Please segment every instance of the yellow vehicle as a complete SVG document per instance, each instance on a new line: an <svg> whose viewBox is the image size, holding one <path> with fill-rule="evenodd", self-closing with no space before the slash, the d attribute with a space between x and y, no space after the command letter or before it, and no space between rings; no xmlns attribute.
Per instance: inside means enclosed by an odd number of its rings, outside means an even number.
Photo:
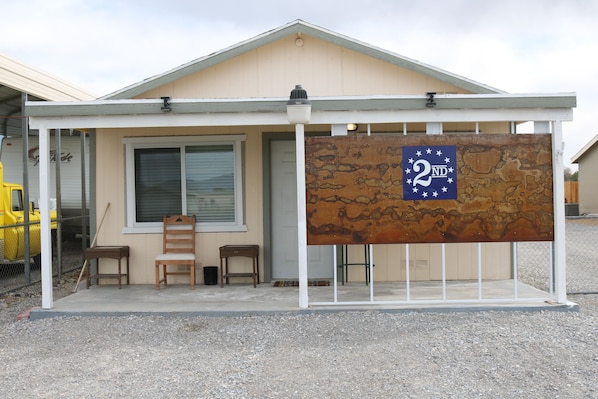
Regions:
<svg viewBox="0 0 598 399"><path fill-rule="evenodd" d="M0 263L18 262L23 260L25 255L24 220L25 205L23 199L23 187L18 184L4 182L3 177L3 167L0 161ZM30 228L29 253L31 258L38 256L41 252L40 219L40 212L30 204L28 207ZM51 215L52 225L52 229L56 229L56 212L52 211Z"/></svg>

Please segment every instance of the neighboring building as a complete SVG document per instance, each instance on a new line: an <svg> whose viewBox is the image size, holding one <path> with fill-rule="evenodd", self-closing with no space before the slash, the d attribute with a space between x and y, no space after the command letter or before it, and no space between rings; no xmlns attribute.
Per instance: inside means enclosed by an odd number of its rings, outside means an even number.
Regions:
<svg viewBox="0 0 598 399"><path fill-rule="evenodd" d="M219 247L228 244L259 244L262 281L298 278L296 158L295 127L288 123L285 106L292 88L301 83L312 101L312 121L304 127L307 135L347 135L347 123L358 123L358 130L349 134L516 133L517 122L534 121L538 133L551 133L560 141L561 122L571 120L575 94L513 95L439 69L363 43L299 20L90 102L46 104L28 103L32 126L42 129L75 127L90 129L95 163L92 167L92 198L98 223L108 203L112 204L98 238L98 245L128 245L131 249L131 284L154 284L153 260L162 243L161 218L164 212L197 214L198 258L204 266L219 264ZM437 281L443 278L442 261L444 250L439 244L396 245L374 246L375 281ZM483 279L513 279L510 243L465 243L446 246L446 280L476 280L481 268ZM333 277L333 246L309 246L308 278L327 279ZM436 92L437 108L426 107L428 92ZM362 269L350 271L351 281L364 278Z"/></svg>
<svg viewBox="0 0 598 399"><path fill-rule="evenodd" d="M578 179L579 201L579 215L598 215L598 186L595 180L595 174L598 169L598 135L597 135L584 146L571 160L572 163L578 164Z"/></svg>
<svg viewBox="0 0 598 399"><path fill-rule="evenodd" d="M21 184L23 183L23 143L27 145L29 182L29 199L37 204L39 193L39 172L34 159L37 146L37 131L30 132L23 125L22 103L26 94L28 101L63 101L67 102L96 99L94 95L74 85L5 55L0 53L0 139L2 143L0 158L4 165L5 180ZM79 142L81 137L81 131L64 130L61 151L62 172L61 213L63 218L68 218L68 223L63 224L63 234L81 232L82 220L81 164L84 160ZM57 198L55 179L55 167L51 173L52 182L50 196ZM56 148L54 135L52 150ZM29 135L33 136L29 141Z"/></svg>

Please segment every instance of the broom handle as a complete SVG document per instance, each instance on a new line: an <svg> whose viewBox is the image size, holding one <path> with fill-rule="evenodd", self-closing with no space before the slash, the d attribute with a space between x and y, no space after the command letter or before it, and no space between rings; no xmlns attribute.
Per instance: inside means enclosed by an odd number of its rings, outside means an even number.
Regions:
<svg viewBox="0 0 598 399"><path fill-rule="evenodd" d="M97 230L91 243L90 248L94 248L98 235L99 231L100 231L102 226L108 210L110 206L110 202L108 202L106 207L104 213ZM79 276L76 284L74 288L73 292L76 292L81 279L84 272L88 263L88 259L85 259L85 261L83 265Z"/></svg>

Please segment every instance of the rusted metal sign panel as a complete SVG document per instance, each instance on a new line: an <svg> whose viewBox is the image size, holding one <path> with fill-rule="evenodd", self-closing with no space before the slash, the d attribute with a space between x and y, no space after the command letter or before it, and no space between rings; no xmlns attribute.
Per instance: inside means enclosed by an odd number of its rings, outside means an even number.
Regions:
<svg viewBox="0 0 598 399"><path fill-rule="evenodd" d="M549 134L487 134L415 135L404 136L318 137L306 138L306 188L308 245L375 243L424 243L546 241L553 240L553 190L551 138Z"/></svg>

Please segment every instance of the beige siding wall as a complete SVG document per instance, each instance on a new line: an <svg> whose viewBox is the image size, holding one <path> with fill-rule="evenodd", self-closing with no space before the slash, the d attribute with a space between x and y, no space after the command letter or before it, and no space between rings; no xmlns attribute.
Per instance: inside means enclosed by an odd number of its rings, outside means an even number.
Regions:
<svg viewBox="0 0 598 399"><path fill-rule="evenodd" d="M263 222L261 144L260 136L254 128L155 128L151 129L99 130L97 136L97 152L99 169L97 175L97 192L98 224L108 201L110 206L97 242L98 245L129 245L131 249L130 259L131 263L131 284L154 284L154 257L161 251L162 241L162 234L123 234L125 223L126 213L125 172L125 150L122 141L122 137L145 136L193 135L228 134L247 134L246 151L245 164L245 218L248 232L197 233L197 256L202 266L219 266L219 247L228 244L259 244L263 249ZM250 263L243 258L235 259L235 271L250 271ZM108 272L110 267L115 267L115 262L110 266L108 260L103 260ZM183 277L173 276L172 282L185 281ZM201 270L198 266L198 282L202 281Z"/></svg>
<svg viewBox="0 0 598 399"><path fill-rule="evenodd" d="M505 134L510 132L510 127L508 122L486 122L478 124L478 132L481 134ZM443 131L448 134L453 133L475 133L477 124L473 123L458 122L456 123L443 123ZM403 134L404 128L402 123L397 123L393 124L373 124L369 127L372 134L383 133ZM407 134L424 134L426 131L426 123L407 123ZM319 126L308 125L305 131L330 131L330 126ZM362 134L367 133L367 125L359 125L357 133Z"/></svg>
<svg viewBox="0 0 598 399"><path fill-rule="evenodd" d="M437 281L442 280L442 244L410 244L409 249L409 265L410 281ZM463 243L461 244L446 244L445 248L446 264L446 280L474 280L478 278L478 243ZM396 245L373 245L373 260L375 281L406 281L406 245ZM506 243L482 243L481 248L482 279L506 279L511 278L510 258L510 245ZM349 247L349 263L362 262L364 258L362 245L354 245ZM349 281L364 281L365 275L363 267L351 266L349 270Z"/></svg>
<svg viewBox="0 0 598 399"><path fill-rule="evenodd" d="M579 187L579 210L580 214L598 214L598 186L596 183L596 171L598 171L598 144L586 152L579 163L579 171L578 175Z"/></svg>
<svg viewBox="0 0 598 399"><path fill-rule="evenodd" d="M272 97L287 96L295 84L302 84L310 96L339 95L379 95L406 94L421 95L428 91L434 91L440 93L465 93L462 89L445 83L335 45L304 35L304 47L296 47L294 37L285 38L174 82L140 95L139 98L158 98L162 96L170 96L174 98L221 98Z"/></svg>

